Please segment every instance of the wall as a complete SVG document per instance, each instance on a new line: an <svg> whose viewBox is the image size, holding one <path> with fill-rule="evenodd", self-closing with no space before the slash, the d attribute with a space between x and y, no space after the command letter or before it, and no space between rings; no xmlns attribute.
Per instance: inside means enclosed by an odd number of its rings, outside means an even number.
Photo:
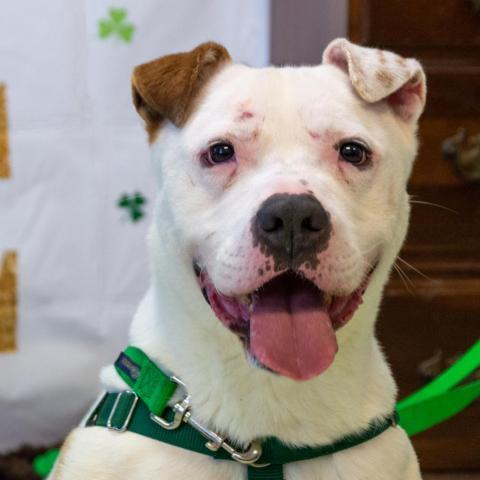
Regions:
<svg viewBox="0 0 480 480"><path fill-rule="evenodd" d="M59 440L79 419L96 393L99 366L112 361L126 342L129 321L148 284L147 258L144 238L151 215L155 190L145 133L130 101L130 73L134 65L167 53L188 49L205 40L216 40L226 45L234 58L258 67L269 62L269 0L182 0L170 1L144 0L140 2L93 0L19 0L3 4L0 19L0 269L0 444L0 451L15 447L20 443L43 444Z"/></svg>

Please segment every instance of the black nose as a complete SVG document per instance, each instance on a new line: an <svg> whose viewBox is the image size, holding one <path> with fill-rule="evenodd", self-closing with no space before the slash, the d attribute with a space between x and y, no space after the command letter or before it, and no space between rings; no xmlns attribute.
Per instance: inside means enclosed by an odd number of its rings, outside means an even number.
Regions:
<svg viewBox="0 0 480 480"><path fill-rule="evenodd" d="M256 238L260 244L266 248L266 253L273 256L277 267L281 268L278 264L298 267L303 262L314 259L318 253L327 247L331 229L329 214L313 195L305 194L296 195L288 194L275 194L267 199L261 206L256 215Z"/></svg>

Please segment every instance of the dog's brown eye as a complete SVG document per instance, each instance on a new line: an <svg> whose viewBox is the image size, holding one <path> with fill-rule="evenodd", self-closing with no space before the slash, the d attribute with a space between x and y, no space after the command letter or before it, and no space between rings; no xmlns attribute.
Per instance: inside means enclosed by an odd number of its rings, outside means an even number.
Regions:
<svg viewBox="0 0 480 480"><path fill-rule="evenodd" d="M210 146L208 151L206 155L206 160L207 164L212 165L221 164L230 161L234 156L234 149L232 145L228 143L222 142Z"/></svg>
<svg viewBox="0 0 480 480"><path fill-rule="evenodd" d="M363 145L357 142L350 141L344 143L339 146L339 154L343 160L356 166L364 165L368 161L370 157L370 151Z"/></svg>

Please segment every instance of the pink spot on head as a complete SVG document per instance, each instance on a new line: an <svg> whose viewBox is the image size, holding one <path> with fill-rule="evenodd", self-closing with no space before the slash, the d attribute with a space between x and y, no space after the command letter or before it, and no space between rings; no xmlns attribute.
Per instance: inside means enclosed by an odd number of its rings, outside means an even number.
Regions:
<svg viewBox="0 0 480 480"><path fill-rule="evenodd" d="M251 100L244 100L237 104L235 108L235 120L240 121L244 121L252 119L255 115L252 109L252 104Z"/></svg>
<svg viewBox="0 0 480 480"><path fill-rule="evenodd" d="M241 120L245 120L253 118L254 114L252 112L248 111L242 111L239 116L238 118Z"/></svg>
<svg viewBox="0 0 480 480"><path fill-rule="evenodd" d="M310 137L315 140L319 140L325 143L334 143L347 135L346 133L335 129L330 128L324 129L318 130L320 129L313 129L309 128L307 131Z"/></svg>

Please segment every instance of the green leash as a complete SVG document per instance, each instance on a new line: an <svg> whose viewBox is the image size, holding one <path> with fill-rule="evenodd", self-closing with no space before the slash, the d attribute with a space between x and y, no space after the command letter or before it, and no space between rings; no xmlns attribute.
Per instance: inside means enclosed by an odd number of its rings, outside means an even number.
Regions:
<svg viewBox="0 0 480 480"><path fill-rule="evenodd" d="M123 392L106 394L89 419L88 425L98 425L107 426L108 419L112 428L122 430L129 415L128 430L135 431L130 427L144 422L157 433L162 432L166 439L162 441L205 454L221 460L231 460L230 454L221 448L214 452L205 447L206 438L185 422L176 430L166 430L149 418L151 414L159 417L164 412L164 419L167 424L174 421L175 414L171 408L166 407L179 382L165 375L141 350L134 347L129 347L120 356L115 365L120 375L132 389L137 389L142 392L131 409L137 394ZM411 436L424 431L458 413L480 396L480 380L457 386L480 366L480 339L453 365L426 386L398 403L397 408L400 415L400 425ZM260 468L248 467L248 480L272 480L283 479L283 463L305 460L332 453L354 446L378 435L391 426L397 416L373 424L369 429L329 445L316 447L290 448L273 438L264 440L262 444L262 455L258 461L272 463L268 467ZM55 449L35 458L34 467L41 477L46 477L52 468L59 451ZM181 443L185 441L194 448L173 443L181 433ZM113 407L118 398L117 407Z"/></svg>
<svg viewBox="0 0 480 480"><path fill-rule="evenodd" d="M480 379L456 387L480 366L480 339L458 360L454 364L423 388L402 400L396 405L401 418L400 424L410 436L420 433L448 419L463 410L476 399L480 397Z"/></svg>

